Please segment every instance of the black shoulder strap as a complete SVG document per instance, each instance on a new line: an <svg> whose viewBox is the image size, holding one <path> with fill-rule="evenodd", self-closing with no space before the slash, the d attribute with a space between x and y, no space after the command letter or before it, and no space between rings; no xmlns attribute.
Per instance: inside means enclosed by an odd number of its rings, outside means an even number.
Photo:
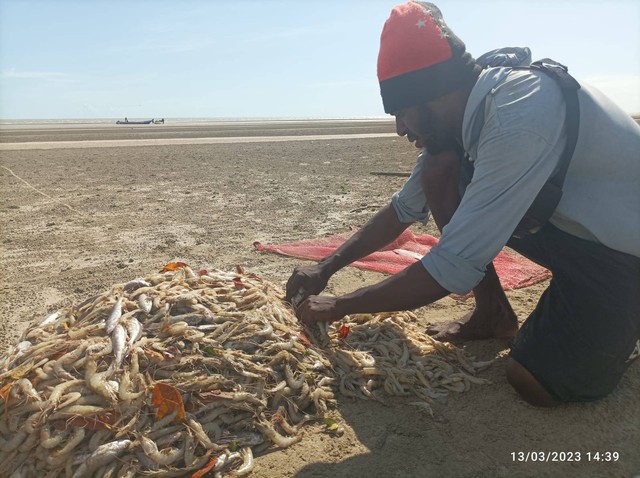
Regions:
<svg viewBox="0 0 640 478"><path fill-rule="evenodd" d="M548 181L544 184L528 210L514 231L513 236L517 238L521 238L529 234L534 234L544 226L553 214L562 196L562 189L566 173L574 153L579 131L580 112L577 92L580 87L579 83L569 75L567 67L549 59L544 59L531 64L530 69L542 71L554 79L561 89L566 104L565 125L567 137L565 147L558 164Z"/></svg>
<svg viewBox="0 0 640 478"><path fill-rule="evenodd" d="M560 87L565 101L566 109L565 123L566 127L567 139L564 150L557 166L549 181L561 189L572 157L574 152L578 137L580 118L580 111L577 92L580 87L579 83L569 74L567 67L551 59L546 58L537 61L528 66L515 66L510 68L517 70L534 70L543 71L556 81ZM460 163L464 170L464 185L466 186L470 181L473 174L474 166L467 158Z"/></svg>
<svg viewBox="0 0 640 478"><path fill-rule="evenodd" d="M528 210L513 233L514 237L521 237L539 231L553 214L562 196L562 188L568 168L574 153L579 133L580 111L577 91L580 87L579 83L569 74L567 67L550 59L543 59L533 63L529 66L517 67L511 67L515 70L536 70L541 71L553 78L560 87L564 98L566 107L565 126L567 137L565 147L558 163L553 173L541 189ZM473 177L474 167L466 155L461 160L460 179L465 188Z"/></svg>
<svg viewBox="0 0 640 478"><path fill-rule="evenodd" d="M576 145L579 131L580 113L577 91L580 87L579 83L569 74L567 67L551 59L546 58L530 64L531 69L542 71L546 73L554 79L558 84L562 91L566 106L566 117L565 121L567 137L566 144L562 155L555 173L551 176L550 181L561 189Z"/></svg>

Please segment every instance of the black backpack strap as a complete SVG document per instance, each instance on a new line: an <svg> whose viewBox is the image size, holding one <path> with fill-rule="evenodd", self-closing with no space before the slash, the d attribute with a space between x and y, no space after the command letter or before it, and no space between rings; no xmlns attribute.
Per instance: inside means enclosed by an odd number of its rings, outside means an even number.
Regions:
<svg viewBox="0 0 640 478"><path fill-rule="evenodd" d="M580 111L577 91L580 89L580 85L568 72L567 67L553 60L547 58L535 62L528 66L516 66L511 68L515 70L534 70L541 71L553 78L560 87L562 92L566 107L565 126L567 137L565 147L558 163L553 173L541 189L514 232L513 237L520 238L536 232L542 228L551 217L562 197L562 188L567 171L575 150L579 133ZM465 187L470 183L475 168L466 154L461 155L460 182Z"/></svg>
<svg viewBox="0 0 640 478"><path fill-rule="evenodd" d="M563 152L556 171L552 176L549 181L561 188L572 157L576 146L579 131L580 111L577 92L580 88L579 84L568 72L567 67L551 59L545 58L531 64L531 68L536 70L543 71L553 78L561 88L566 106L566 117L565 121L567 137L565 148Z"/></svg>
<svg viewBox="0 0 640 478"><path fill-rule="evenodd" d="M542 71L554 79L561 89L566 106L565 125L567 137L565 147L558 163L550 178L543 186L513 233L514 237L521 238L527 235L536 233L544 226L553 214L562 196L562 188L567 171L575 150L579 132L580 112L577 92L580 87L579 83L569 74L567 67L553 60L547 58L535 62L527 67L514 67L514 69L525 69Z"/></svg>

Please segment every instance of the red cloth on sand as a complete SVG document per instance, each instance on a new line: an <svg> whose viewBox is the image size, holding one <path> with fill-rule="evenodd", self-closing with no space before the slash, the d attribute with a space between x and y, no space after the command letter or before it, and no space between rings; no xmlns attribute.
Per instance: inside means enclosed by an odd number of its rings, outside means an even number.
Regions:
<svg viewBox="0 0 640 478"><path fill-rule="evenodd" d="M405 230L396 240L381 250L351 264L358 268L391 274L395 274L423 257L438 243L438 239L430 235L415 235L409 230ZM551 277L551 272L520 255L510 250L505 249L495 258L493 262L504 290L509 290L522 288L535 284ZM253 245L260 251L272 252L288 256L319 261L329 255L347 240L355 231L349 233L333 235L326 238L299 241L274 245L266 245L256 241Z"/></svg>

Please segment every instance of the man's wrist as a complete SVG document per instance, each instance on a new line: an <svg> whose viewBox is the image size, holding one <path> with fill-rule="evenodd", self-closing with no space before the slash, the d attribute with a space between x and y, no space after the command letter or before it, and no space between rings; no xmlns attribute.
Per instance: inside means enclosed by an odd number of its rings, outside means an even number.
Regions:
<svg viewBox="0 0 640 478"><path fill-rule="evenodd" d="M371 285L354 291L345 295L337 297L336 302L336 311L343 316L353 314L368 312L370 309L370 302L371 296L367 297L367 293L371 290Z"/></svg>
<svg viewBox="0 0 640 478"><path fill-rule="evenodd" d="M331 276L342 267L338 264L337 256L329 256L324 259L318 263L324 278L328 281Z"/></svg>
<svg viewBox="0 0 640 478"><path fill-rule="evenodd" d="M350 311L349 308L350 303L348 298L346 296L336 297L335 305L335 309L336 315L341 318L354 312Z"/></svg>

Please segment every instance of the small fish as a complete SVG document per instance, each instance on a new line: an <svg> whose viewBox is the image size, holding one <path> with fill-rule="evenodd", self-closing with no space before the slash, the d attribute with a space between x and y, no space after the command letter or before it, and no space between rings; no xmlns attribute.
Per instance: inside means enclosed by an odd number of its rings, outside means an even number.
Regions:
<svg viewBox="0 0 640 478"><path fill-rule="evenodd" d="M52 323L56 321L60 316L60 312L56 311L45 318L38 324L41 328Z"/></svg>
<svg viewBox="0 0 640 478"><path fill-rule="evenodd" d="M14 360L18 358L24 354L28 348L29 348L33 345L32 342L28 341L23 341L19 343L18 343L15 349L14 354L15 352Z"/></svg>
<svg viewBox="0 0 640 478"><path fill-rule="evenodd" d="M108 318L106 322L106 333L109 334L113 331L122 315L122 307L123 297L120 297L117 301Z"/></svg>
<svg viewBox="0 0 640 478"><path fill-rule="evenodd" d="M422 259L424 256L424 254L416 253L416 252L403 249L394 249L393 252L397 254L405 257L412 258L418 260Z"/></svg>
<svg viewBox="0 0 640 478"><path fill-rule="evenodd" d="M150 284L148 282L141 278L137 278L128 282L123 286L123 290L128 293L132 292L142 287L150 287Z"/></svg>
<svg viewBox="0 0 640 478"><path fill-rule="evenodd" d="M296 309L307 295L305 289L301 286L296 292L291 299L291 303L294 309Z"/></svg>
<svg viewBox="0 0 640 478"><path fill-rule="evenodd" d="M144 293L139 295L137 301L139 307L143 310L145 314L149 314L151 311L153 305L153 301Z"/></svg>
<svg viewBox="0 0 640 478"><path fill-rule="evenodd" d="M221 437L218 441L219 444L228 444L235 441L237 445L242 447L247 446L255 446L260 444L264 442L264 438L260 433L254 432L244 431L240 431L232 435Z"/></svg>
<svg viewBox="0 0 640 478"><path fill-rule="evenodd" d="M111 333L113 351L115 363L115 368L118 369L122 361L124 355L126 338L126 331L122 325L119 324L114 327L112 335Z"/></svg>
<svg viewBox="0 0 640 478"><path fill-rule="evenodd" d="M143 330L142 326L138 320L134 317L130 317L125 321L125 325L129 338L127 345L127 348L131 348L134 343L139 339L142 334L142 330Z"/></svg>
<svg viewBox="0 0 640 478"><path fill-rule="evenodd" d="M131 440L126 439L107 443L98 447L87 460L80 465L71 478L82 478L90 475L94 471L111 462L126 450L131 444Z"/></svg>

